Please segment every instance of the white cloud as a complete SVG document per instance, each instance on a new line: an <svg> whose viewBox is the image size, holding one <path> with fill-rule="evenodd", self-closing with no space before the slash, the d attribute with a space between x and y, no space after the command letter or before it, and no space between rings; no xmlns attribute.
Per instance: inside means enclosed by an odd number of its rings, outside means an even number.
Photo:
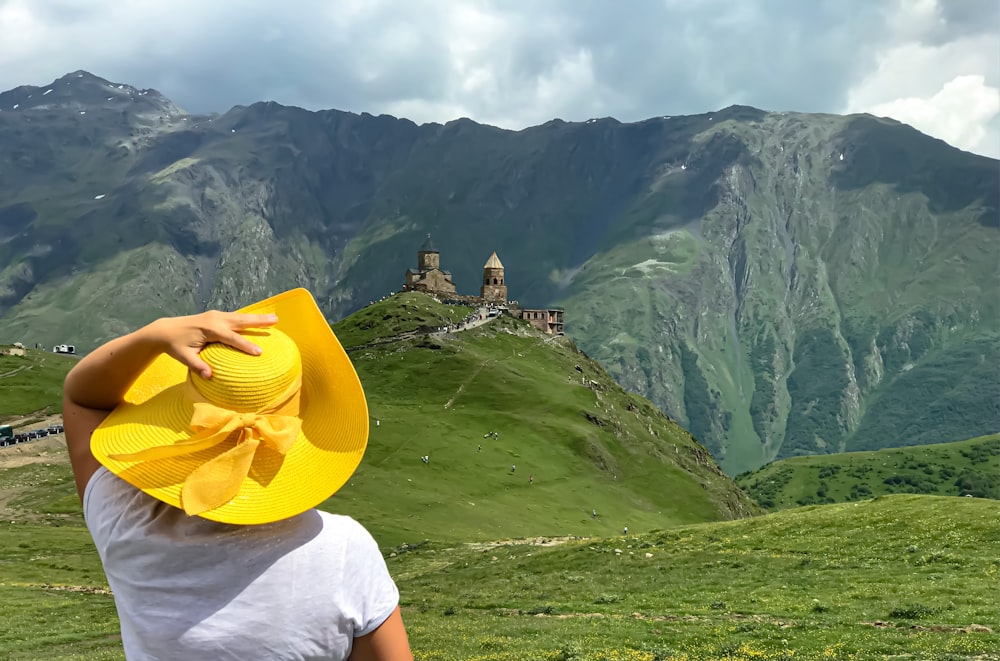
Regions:
<svg viewBox="0 0 1000 661"><path fill-rule="evenodd" d="M1000 157L1000 139L996 126L1000 108L1000 89L987 86L983 75L956 76L930 98L908 97L874 105L869 110L872 114L894 118L962 149L994 157Z"/></svg>
<svg viewBox="0 0 1000 661"><path fill-rule="evenodd" d="M38 40L46 34L46 28L25 2L11 2L0 5L0 35L2 35L3 45L0 49L0 53L7 51L29 51L35 48ZM20 81L25 84L30 81ZM0 57L0 64L4 58Z"/></svg>
<svg viewBox="0 0 1000 661"><path fill-rule="evenodd" d="M890 32L889 44L877 53L875 67L848 90L845 112L865 112L898 120L962 149L994 157L1000 156L1000 129L997 125L1000 111L1000 40L993 29L941 39L949 28L943 10L948 7L935 0L899 0L893 13L887 17L887 27Z"/></svg>
<svg viewBox="0 0 1000 661"><path fill-rule="evenodd" d="M171 4L104 0L0 0L0 91L24 84L42 85L70 71L85 69L108 79L157 89L191 112L225 111L233 105L266 100L313 109L333 108L443 122L459 117L515 129L560 117L574 122L605 115L629 122L656 116L707 112L736 103L774 110L817 112L884 111L965 148L994 153L986 94L1000 86L1000 32L996 24L996 0L751 0L630 0L626 11L620 4L572 0L445 2L434 0L287 0L277 3L254 0L175 0ZM960 80L962 76L981 76L981 83ZM954 127L963 123L975 125L964 132Z"/></svg>

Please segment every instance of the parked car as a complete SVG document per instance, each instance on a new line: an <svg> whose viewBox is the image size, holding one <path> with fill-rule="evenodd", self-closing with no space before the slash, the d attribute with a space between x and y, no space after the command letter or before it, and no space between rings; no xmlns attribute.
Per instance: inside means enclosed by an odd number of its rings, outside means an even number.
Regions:
<svg viewBox="0 0 1000 661"><path fill-rule="evenodd" d="M48 434L53 435L63 433L64 430L63 425L50 425L47 429Z"/></svg>

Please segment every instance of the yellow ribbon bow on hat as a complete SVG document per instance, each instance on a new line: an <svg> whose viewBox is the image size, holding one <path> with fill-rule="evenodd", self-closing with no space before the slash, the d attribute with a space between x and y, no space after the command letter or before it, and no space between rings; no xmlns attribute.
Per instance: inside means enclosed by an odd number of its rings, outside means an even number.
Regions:
<svg viewBox="0 0 1000 661"><path fill-rule="evenodd" d="M281 455L286 454L298 437L302 421L298 416L301 390L301 375L276 399L276 403L255 412L237 412L206 402L189 379L187 385L188 395L195 400L190 426L196 433L189 439L168 445L151 447L135 453L111 454L110 458L122 461L147 461L191 454L218 445L239 430L235 446L206 462L190 473L185 480L181 492L181 504L186 514L195 515L224 505L235 497L248 474L257 449L262 442Z"/></svg>

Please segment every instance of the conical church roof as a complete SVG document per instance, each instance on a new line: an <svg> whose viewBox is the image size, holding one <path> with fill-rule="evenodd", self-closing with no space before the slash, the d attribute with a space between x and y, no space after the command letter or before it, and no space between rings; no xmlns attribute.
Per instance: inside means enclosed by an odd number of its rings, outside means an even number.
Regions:
<svg viewBox="0 0 1000 661"><path fill-rule="evenodd" d="M420 248L418 252L426 252L437 253L438 251L434 245L431 239L431 235L427 233L427 236L424 242Z"/></svg>
<svg viewBox="0 0 1000 661"><path fill-rule="evenodd" d="M485 268L504 269L503 265L500 261L495 251L494 250L484 266Z"/></svg>

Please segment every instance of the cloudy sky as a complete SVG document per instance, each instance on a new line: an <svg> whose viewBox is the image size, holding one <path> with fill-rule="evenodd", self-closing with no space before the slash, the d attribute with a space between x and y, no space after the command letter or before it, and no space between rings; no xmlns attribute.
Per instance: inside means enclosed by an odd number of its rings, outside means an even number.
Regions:
<svg viewBox="0 0 1000 661"><path fill-rule="evenodd" d="M961 148L1000 157L1000 3L996 0L175 0L0 0L0 91L23 84L44 85L68 72L84 69L115 82L155 88L191 112L224 111L234 105L266 100L313 109L332 108L442 122L459 117L516 129L557 117L571 121L608 115L630 122L653 116L708 112L737 102L765 109L839 113L865 112L894 117Z"/></svg>

